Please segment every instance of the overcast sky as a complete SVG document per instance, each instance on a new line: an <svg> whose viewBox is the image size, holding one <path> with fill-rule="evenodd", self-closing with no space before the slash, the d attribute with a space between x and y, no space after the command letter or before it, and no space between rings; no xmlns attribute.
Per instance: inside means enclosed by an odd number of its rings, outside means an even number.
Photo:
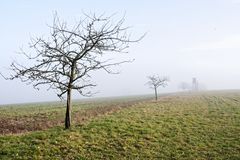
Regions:
<svg viewBox="0 0 240 160"><path fill-rule="evenodd" d="M46 24L52 24L53 12L57 11L59 16L63 19L72 24L81 17L82 13L96 12L98 14L105 13L107 16L117 12L119 16L126 14L125 26L132 26L131 33L136 37L147 32L147 36L139 43L131 45L128 54L124 56L128 59L136 59L133 63L121 65L118 69L122 73L118 75L109 75L103 72L98 72L93 75L93 81L99 85L92 91L100 91L94 97L148 94L153 92L145 84L147 80L146 76L156 74L163 76L169 76L171 80L168 87L158 90L162 93L167 92L177 91L179 82L191 82L192 77L196 77L200 83L204 84L208 90L223 89L240 89L240 0L153 0L121 0L117 1L109 0L61 0L43 0L39 1L29 0L13 0L9 1L0 1L0 8L1 23L0 28L0 71L6 75L10 74L6 67L8 67L13 59L18 59L19 57L16 53L20 47L27 47L31 37L39 36L43 36L47 37L50 31ZM17 80L9 81L0 78L0 104L59 100L53 91L46 91L45 86L39 91L34 90L31 85L27 85ZM83 98L79 95L75 94L73 98Z"/></svg>

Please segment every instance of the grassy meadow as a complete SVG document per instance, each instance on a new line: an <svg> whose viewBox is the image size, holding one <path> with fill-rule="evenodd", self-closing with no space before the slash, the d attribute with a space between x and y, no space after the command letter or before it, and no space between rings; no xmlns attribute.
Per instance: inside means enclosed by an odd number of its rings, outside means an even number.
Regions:
<svg viewBox="0 0 240 160"><path fill-rule="evenodd" d="M63 104L34 104L15 106L10 106L0 107L0 118L2 127L0 138L0 159L89 159L234 159L240 159L240 91L227 91L225 92L210 92L191 94L187 93L177 94L160 97L157 102L148 98L133 98L107 99L89 102L75 102L73 106L73 127L69 130L64 130L62 126L63 124L64 109ZM18 124L21 126L19 129Z"/></svg>

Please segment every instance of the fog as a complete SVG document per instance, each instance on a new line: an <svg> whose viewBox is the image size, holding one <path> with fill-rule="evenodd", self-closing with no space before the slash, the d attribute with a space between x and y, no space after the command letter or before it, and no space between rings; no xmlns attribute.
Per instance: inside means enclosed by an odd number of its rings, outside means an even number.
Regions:
<svg viewBox="0 0 240 160"><path fill-rule="evenodd" d="M137 43L131 45L127 53L118 57L121 59L135 59L134 62L121 65L115 69L120 71L121 73L117 75L111 75L101 71L97 72L92 75L92 80L98 85L92 91L99 92L92 97L122 96L133 95L152 94L153 92L146 84L148 75L158 74L160 76L167 76L171 79L169 85L165 88L159 88L159 93L174 92L179 91L179 83L184 82L191 83L193 77L196 77L199 83L205 86L206 90L240 89L240 0L203 0L199 1L185 0L180 1L176 0L165 1L161 0L135 0L129 1L125 0L117 1L104 0L100 1L95 0L83 1L72 0L66 1L54 0L50 1L44 0L36 2L32 1L1 1L0 8L1 21L0 38L0 48L1 52L0 65L0 71L5 75L9 75L9 70L6 70L14 59L21 59L17 53L21 47L27 48L31 37L42 36L48 36L50 31L47 25L52 25L53 12L57 11L60 18L67 21L70 25L77 21L81 16L83 12L110 15L116 12L119 17L125 15L125 26L131 26L130 32L133 38L138 37L147 32L147 34L144 39ZM29 102L50 101L59 100L54 91L46 91L46 87L42 86L40 91L34 90L32 86L21 82L19 80L9 81L0 78L0 104ZM75 93L73 98L78 99L83 97ZM118 56L114 58L117 60Z"/></svg>

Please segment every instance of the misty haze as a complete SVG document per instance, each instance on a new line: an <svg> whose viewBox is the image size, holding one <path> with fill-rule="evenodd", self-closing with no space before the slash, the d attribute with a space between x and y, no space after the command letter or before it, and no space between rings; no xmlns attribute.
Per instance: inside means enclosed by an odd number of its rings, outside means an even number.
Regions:
<svg viewBox="0 0 240 160"><path fill-rule="evenodd" d="M2 18L0 34L1 49L0 68L0 159L240 159L240 59L240 0L164 1L134 1L98 1L94 0L86 1L71 0L67 1L44 1L39 2L29 1L0 2L0 14Z"/></svg>

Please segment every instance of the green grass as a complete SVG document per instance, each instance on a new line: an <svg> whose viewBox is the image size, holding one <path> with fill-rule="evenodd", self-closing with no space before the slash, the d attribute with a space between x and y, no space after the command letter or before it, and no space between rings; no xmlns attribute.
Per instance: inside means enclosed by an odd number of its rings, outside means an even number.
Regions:
<svg viewBox="0 0 240 160"><path fill-rule="evenodd" d="M37 114L52 114L50 113L59 114L64 114L66 105L66 102L62 101L64 102L50 102L34 103L22 104L4 105L0 105L0 117L9 117L13 118L20 117L33 116ZM86 99L80 100L74 100L73 102L73 106L72 108L73 112L85 109L95 108L98 107L103 107L122 104L125 103L140 101L145 100L150 98L150 96L137 96L139 97L133 96L128 96L130 97L125 97L105 98Z"/></svg>
<svg viewBox="0 0 240 160"><path fill-rule="evenodd" d="M38 130L44 130L51 127L56 126L64 126L64 119L66 107L64 102L50 102L48 103L38 103L34 104L34 103L14 105L0 106L0 134L19 133ZM100 99L90 99L78 101L73 101L72 110L72 123L75 124L84 123L90 119L116 111L122 108L130 107L133 104L144 101L150 99L149 96L130 96L128 97L102 98Z"/></svg>
<svg viewBox="0 0 240 160"><path fill-rule="evenodd" d="M75 125L71 130L63 130L62 127L55 127L45 131L39 131L18 135L4 135L0 136L0 159L97 159L236 159L240 159L240 92L230 92L225 94L219 93L210 93L191 95L178 95L165 97L157 102L152 101L140 102L129 108L125 108L109 115L100 117L81 125Z"/></svg>

